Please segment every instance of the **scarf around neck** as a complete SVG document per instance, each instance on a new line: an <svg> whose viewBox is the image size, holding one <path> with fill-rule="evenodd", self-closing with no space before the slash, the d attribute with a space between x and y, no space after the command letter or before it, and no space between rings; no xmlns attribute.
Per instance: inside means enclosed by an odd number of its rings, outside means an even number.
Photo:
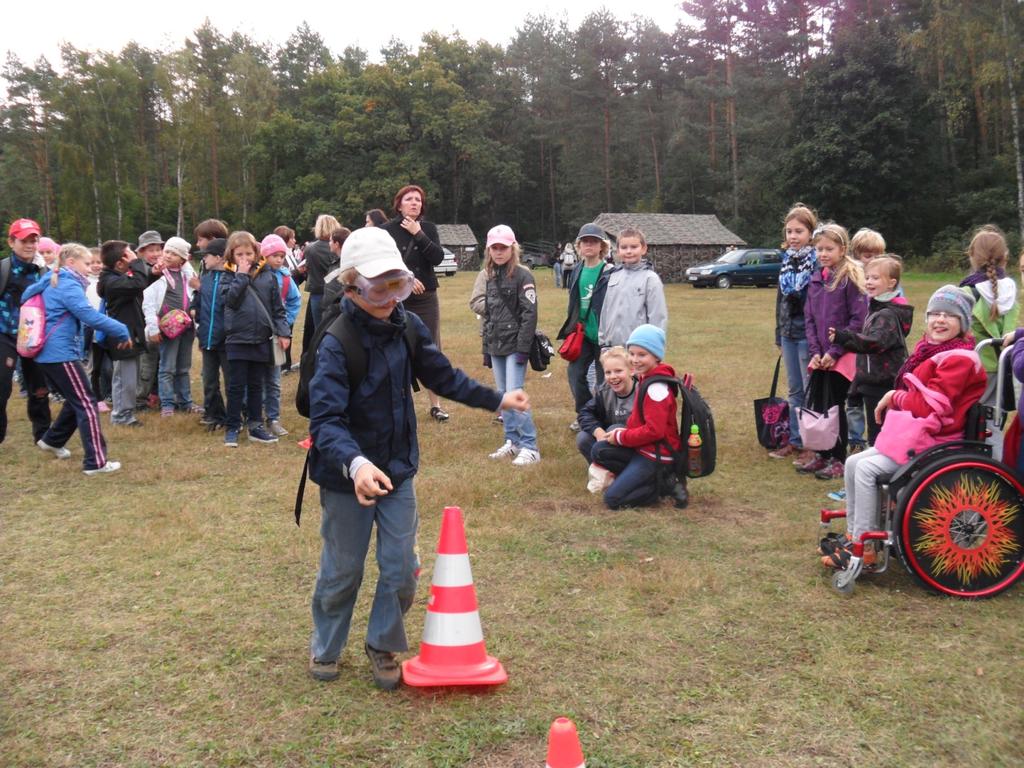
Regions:
<svg viewBox="0 0 1024 768"><path fill-rule="evenodd" d="M989 277L985 270L979 270L967 276L959 283L959 287L968 287L989 281ZM1005 269L997 267L995 271L997 280L1006 277Z"/></svg>
<svg viewBox="0 0 1024 768"><path fill-rule="evenodd" d="M973 350L975 345L973 336L969 333L963 336L954 338L941 343L933 343L928 341L925 335L915 347L913 352L908 358L900 369L895 380L895 390L907 390L904 380L905 374L914 370L917 366L941 352L957 349Z"/></svg>
<svg viewBox="0 0 1024 768"><path fill-rule="evenodd" d="M808 245L798 250L787 249L785 253L785 259L781 268L779 278L779 287L783 295L788 295L800 292L808 285L817 266L817 258L816 251L813 246Z"/></svg>

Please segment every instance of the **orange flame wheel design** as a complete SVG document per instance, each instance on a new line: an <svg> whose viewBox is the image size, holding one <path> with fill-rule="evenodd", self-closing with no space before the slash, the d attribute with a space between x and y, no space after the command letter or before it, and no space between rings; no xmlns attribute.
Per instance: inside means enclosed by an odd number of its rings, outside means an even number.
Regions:
<svg viewBox="0 0 1024 768"><path fill-rule="evenodd" d="M900 553L909 570L929 588L957 597L976 598L993 596L1011 586L1024 572L1024 488L1006 465L983 458L958 458L943 466L925 468L903 497L908 499L897 528L900 532Z"/></svg>

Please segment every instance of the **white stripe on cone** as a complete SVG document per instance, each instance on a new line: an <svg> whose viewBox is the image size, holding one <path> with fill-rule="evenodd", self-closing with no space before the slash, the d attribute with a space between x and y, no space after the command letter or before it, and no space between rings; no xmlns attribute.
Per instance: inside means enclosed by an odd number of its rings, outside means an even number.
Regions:
<svg viewBox="0 0 1024 768"><path fill-rule="evenodd" d="M438 554L433 570L432 585L440 587L460 587L473 585L470 562L468 554Z"/></svg>
<svg viewBox="0 0 1024 768"><path fill-rule="evenodd" d="M585 762L579 764L576 768L586 768L586 766ZM546 763L545 764L545 768L551 768L550 764Z"/></svg>
<svg viewBox="0 0 1024 768"><path fill-rule="evenodd" d="M422 643L436 646L453 647L483 643L483 634L478 611L463 613L439 613L428 610L425 618L423 638Z"/></svg>

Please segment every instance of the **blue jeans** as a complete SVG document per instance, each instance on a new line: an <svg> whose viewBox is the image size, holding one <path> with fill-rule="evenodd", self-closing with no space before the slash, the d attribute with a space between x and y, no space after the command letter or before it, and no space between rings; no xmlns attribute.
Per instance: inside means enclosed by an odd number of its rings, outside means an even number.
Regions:
<svg viewBox="0 0 1024 768"><path fill-rule="evenodd" d="M268 365L264 375L263 387L264 391L264 410L268 421L278 421L280 417L281 375L281 368L275 365Z"/></svg>
<svg viewBox="0 0 1024 768"><path fill-rule="evenodd" d="M537 437L536 430L530 410L523 412L512 409L503 409L502 414L505 439L509 441L516 447L537 450ZM526 363L517 363L514 354L509 355L491 355L491 361L497 390L503 393L522 388L526 371Z"/></svg>
<svg viewBox="0 0 1024 768"><path fill-rule="evenodd" d="M609 470L614 474L620 473L628 464L635 454L634 449L618 446L614 446L603 440L597 441L593 435L581 430L576 437L576 447L588 463L595 463Z"/></svg>
<svg viewBox="0 0 1024 768"><path fill-rule="evenodd" d="M192 345L195 337L194 328L190 327L175 339L163 339L159 345L158 390L162 409L178 407L187 410L192 404L189 378L192 356Z"/></svg>
<svg viewBox="0 0 1024 768"><path fill-rule="evenodd" d="M633 456L605 492L604 500L609 509L618 509L624 507L648 506L654 504L659 498L657 482L658 478L659 464L635 452Z"/></svg>
<svg viewBox="0 0 1024 768"><path fill-rule="evenodd" d="M361 582L372 529L375 522L377 526L377 558L379 577L367 627L366 642L378 650L401 652L408 649L403 619L415 596L419 566L416 548L418 518L413 480L409 478L371 507L360 506L354 494L321 488L322 521L321 525L322 549L318 574L312 602L313 631L311 638L311 652L317 660L328 662L336 660L347 643L351 620Z"/></svg>
<svg viewBox="0 0 1024 768"><path fill-rule="evenodd" d="M556 288L561 288L563 281L563 266L559 258L554 262L553 266L555 285Z"/></svg>
<svg viewBox="0 0 1024 768"><path fill-rule="evenodd" d="M790 426L790 442L794 447L802 449L802 440L800 436L797 409L804 405L804 396L809 376L807 367L810 359L808 344L805 338L798 340L781 337L781 349L788 382L788 395Z"/></svg>
<svg viewBox="0 0 1024 768"><path fill-rule="evenodd" d="M865 446L865 430L866 426L865 413L865 402L863 397L859 395L848 396L846 405L846 409L848 444L851 446Z"/></svg>

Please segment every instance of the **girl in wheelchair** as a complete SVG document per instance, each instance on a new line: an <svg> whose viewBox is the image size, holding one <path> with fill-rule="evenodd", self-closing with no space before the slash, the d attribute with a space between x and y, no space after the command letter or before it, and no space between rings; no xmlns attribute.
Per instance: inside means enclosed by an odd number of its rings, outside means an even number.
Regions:
<svg viewBox="0 0 1024 768"><path fill-rule="evenodd" d="M934 445L958 439L963 436L968 410L985 392L987 376L978 354L974 350L974 339L970 332L974 297L952 285L945 285L934 292L927 305L925 334L896 376L894 387L880 399L874 415L882 427L875 446L848 458L845 465L845 479L847 510L847 535L840 537L831 535L821 541L820 549L823 565L844 570L850 560L853 541L877 525L878 495L877 478L894 471L908 460L907 450L918 453ZM864 566L874 566L875 556L873 549L864 549Z"/></svg>

